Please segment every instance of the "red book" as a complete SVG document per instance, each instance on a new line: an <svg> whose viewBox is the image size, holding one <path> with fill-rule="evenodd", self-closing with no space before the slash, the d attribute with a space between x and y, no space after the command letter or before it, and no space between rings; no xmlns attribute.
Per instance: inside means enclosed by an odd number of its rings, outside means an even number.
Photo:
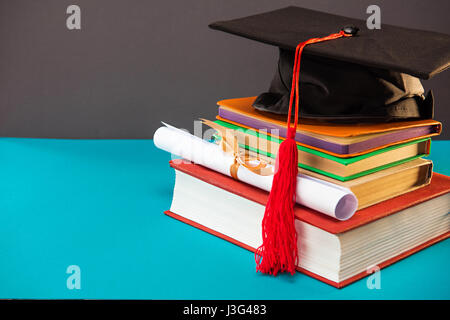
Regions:
<svg viewBox="0 0 450 320"><path fill-rule="evenodd" d="M431 183L427 186L358 211L348 221L339 221L308 208L298 205L295 209L297 231L299 235L299 271L339 288L347 285L368 275L367 271L375 265L381 269L437 242L449 237L450 185L450 177L434 173ZM261 221L269 193L198 165L177 160L169 163L177 172L177 176L171 210L164 213L172 217L252 251L260 244Z"/></svg>

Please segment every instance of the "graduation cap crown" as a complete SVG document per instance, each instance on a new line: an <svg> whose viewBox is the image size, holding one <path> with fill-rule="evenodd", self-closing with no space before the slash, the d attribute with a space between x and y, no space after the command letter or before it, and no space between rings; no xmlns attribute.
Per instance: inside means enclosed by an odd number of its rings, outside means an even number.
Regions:
<svg viewBox="0 0 450 320"><path fill-rule="evenodd" d="M428 79L450 66L450 36L434 32L416 30L384 24L380 30L367 30L365 21L297 7L288 7L280 10L232 20L212 23L209 27L279 47L279 59L277 68L268 92L260 94L253 105L256 109L281 114L287 114L289 107L289 100L295 49L299 43L312 38L326 36L347 26L355 26L360 30L354 38L340 41L328 41L306 47L303 54L300 81L300 117L338 121L383 121L426 118L433 118L433 96L431 91L425 95L420 79Z"/></svg>

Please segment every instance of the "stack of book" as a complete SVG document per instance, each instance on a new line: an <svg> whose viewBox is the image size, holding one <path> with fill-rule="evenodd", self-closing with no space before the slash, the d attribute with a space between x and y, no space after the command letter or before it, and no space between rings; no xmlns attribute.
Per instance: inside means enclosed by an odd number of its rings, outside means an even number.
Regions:
<svg viewBox="0 0 450 320"><path fill-rule="evenodd" d="M450 177L432 172L432 162L421 158L430 153L430 137L440 133L441 124L433 120L402 122L353 126L312 123L301 125L297 132L297 141L299 153L299 172L350 188L358 199L358 210L352 218L346 221L338 221L303 206L296 206L295 211L300 256L298 270L334 286L340 288L367 275L368 270L375 266L382 268L435 243L449 237ZM260 245L262 240L261 225L268 193L199 165L173 159L170 163L177 173L171 209L164 213L170 216L252 251ZM285 129L283 121L253 109L251 105L254 97L219 101L219 111L215 123L233 132L238 139L241 151L273 162L279 144L284 138ZM219 142L221 137L217 134L214 141Z"/></svg>
<svg viewBox="0 0 450 320"><path fill-rule="evenodd" d="M450 66L450 37L389 26L388 31L364 32L351 39L333 40L324 44L311 45L300 70L300 83L305 75L300 91L300 119L294 139L297 145L299 176L347 193L343 198L356 200L331 203L330 193L317 194L297 184L297 203L294 209L298 256L297 270L339 288L364 277L375 267L382 268L448 237L450 233L450 177L433 172L432 162L423 158L430 154L431 137L441 134L441 123L432 119L433 98L431 92L425 96L419 78L426 79ZM316 35L325 36L332 30L350 24L365 26L366 22L295 7L291 7L264 14L212 24L213 28L280 47L280 60L270 91L259 96L218 101L218 118L203 122L217 131L208 143L169 126L155 133L155 145L192 161L174 160L170 162L176 173L172 205L165 214L252 251L261 246L263 239L261 227L270 190L257 183L250 185L240 180L235 165L248 168L242 159L253 159L273 167L280 145L287 137L286 112L290 91L286 84L292 81L294 51L299 43ZM353 212L346 217L329 215L319 212L322 205ZM298 195L303 193L314 198L315 205L298 205ZM219 154L231 142L232 155ZM426 56L415 46L427 44ZM330 37L344 37L340 32ZM193 142L192 148L188 151L189 140ZM395 36L405 41L394 41ZM253 171L245 176L256 175Z"/></svg>
<svg viewBox="0 0 450 320"><path fill-rule="evenodd" d="M432 176L432 162L421 158L430 154L431 136L439 135L441 131L441 123L433 120L426 120L373 124L344 125L324 123L311 120L302 122L296 136L298 152L299 172L338 184L351 189L358 199L359 209L378 203L429 184ZM250 154L274 164L279 145L286 138L286 125L283 117L261 112L252 107L255 97L243 98L218 101L219 109L216 124L227 130L231 130L238 139L240 147Z"/></svg>

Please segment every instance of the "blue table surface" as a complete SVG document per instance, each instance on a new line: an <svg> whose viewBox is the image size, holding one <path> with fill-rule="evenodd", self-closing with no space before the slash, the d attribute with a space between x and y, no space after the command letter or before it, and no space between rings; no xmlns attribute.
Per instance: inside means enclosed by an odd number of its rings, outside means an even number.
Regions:
<svg viewBox="0 0 450 320"><path fill-rule="evenodd" d="M381 270L381 289L367 289L367 277L340 290L300 273L273 277L257 274L252 253L166 216L162 212L170 207L175 174L168 164L170 155L155 148L151 140L59 140L3 138L0 144L0 298L25 298L154 299L450 299L450 274L448 270L450 259L450 240L441 242L393 265ZM431 155L437 172L450 175L450 141L433 141ZM66 268L70 265L79 265L81 289L68 289Z"/></svg>

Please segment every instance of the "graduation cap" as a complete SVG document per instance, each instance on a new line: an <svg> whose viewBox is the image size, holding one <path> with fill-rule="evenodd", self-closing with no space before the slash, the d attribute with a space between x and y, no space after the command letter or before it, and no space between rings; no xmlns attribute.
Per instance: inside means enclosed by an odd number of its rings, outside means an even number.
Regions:
<svg viewBox="0 0 450 320"><path fill-rule="evenodd" d="M259 95L253 106L259 110L287 115L287 138L280 145L277 156L275 173L262 224L262 245L256 250L255 257L258 271L274 275L280 272L294 273L298 262L297 235L295 227L294 207L298 172L298 154L295 136L299 117L332 120L341 120L357 122L365 120L385 121L402 119L429 118L433 116L433 97L431 92L424 96L424 91L419 79L428 79L447 68L450 63L450 37L442 34L383 25L381 30L366 30L365 21L294 7L282 9L239 19L213 23L209 27L280 47L278 67L268 92Z"/></svg>
<svg viewBox="0 0 450 320"><path fill-rule="evenodd" d="M209 27L279 47L279 57L278 66L268 91L259 95L252 106L258 110L281 114L288 114L295 49L300 42L317 37L323 37L347 27L352 27L357 33L352 38L336 41L328 41L305 47L300 72L300 117L335 121L385 121L411 119L427 119L433 117L433 95L431 91L425 94L420 79L428 79L447 68L450 63L450 36L434 32L416 30L383 24L379 30L368 30L365 21L297 7L288 7L279 10L238 19L212 23Z"/></svg>

